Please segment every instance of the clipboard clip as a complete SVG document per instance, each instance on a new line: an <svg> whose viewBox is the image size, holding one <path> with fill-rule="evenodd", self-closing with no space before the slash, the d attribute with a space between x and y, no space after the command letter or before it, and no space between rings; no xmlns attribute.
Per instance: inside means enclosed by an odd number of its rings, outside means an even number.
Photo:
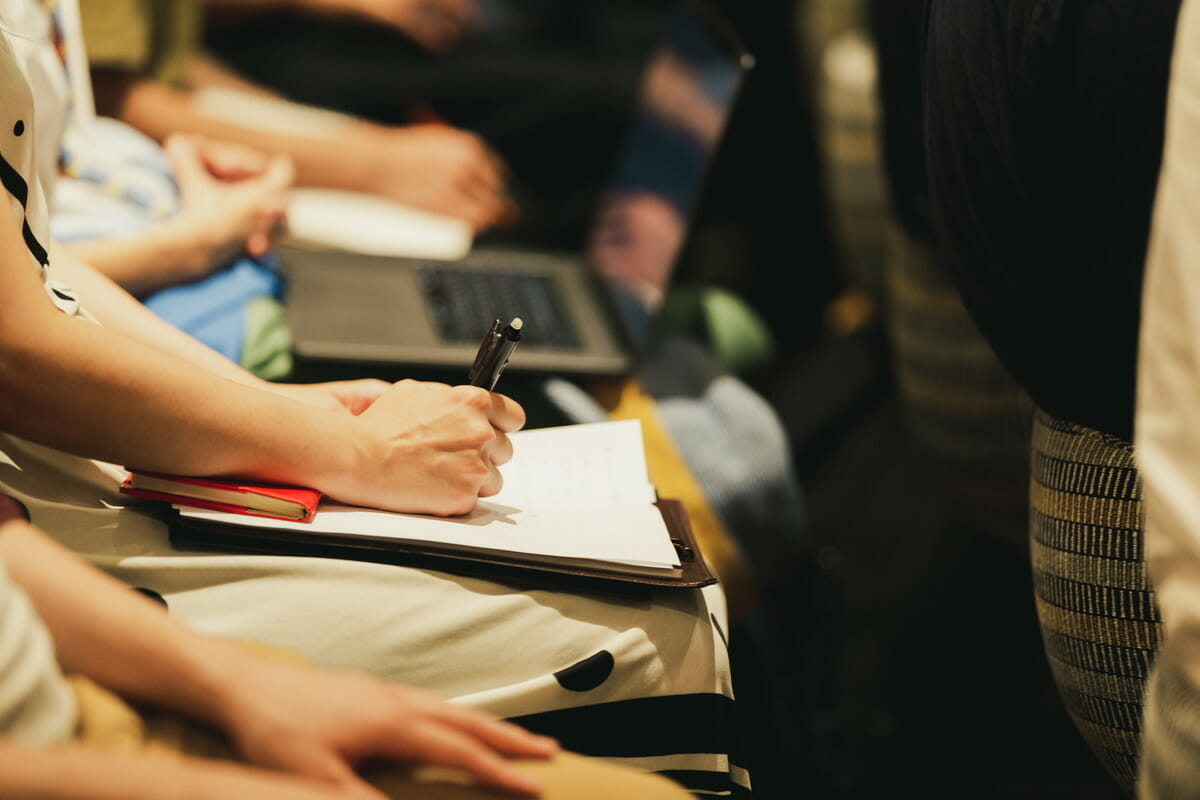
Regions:
<svg viewBox="0 0 1200 800"><path fill-rule="evenodd" d="M694 549L678 538L672 538L671 541L679 558L684 562L690 562L694 560L695 554Z"/></svg>

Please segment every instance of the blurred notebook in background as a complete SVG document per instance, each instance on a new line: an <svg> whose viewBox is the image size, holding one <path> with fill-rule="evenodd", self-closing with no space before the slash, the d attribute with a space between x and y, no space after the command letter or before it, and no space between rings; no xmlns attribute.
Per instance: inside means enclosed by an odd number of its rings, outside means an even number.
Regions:
<svg viewBox="0 0 1200 800"><path fill-rule="evenodd" d="M352 251L376 256L422 258L451 260L463 258L473 246L473 233L470 225L463 220L413 207L379 196L345 191L318 189L296 189L291 192L288 210L288 241L308 248Z"/></svg>
<svg viewBox="0 0 1200 800"><path fill-rule="evenodd" d="M461 258L469 252L473 243L473 231L469 224L458 218L421 209L369 193L327 189L297 188L291 192L288 211L288 240L308 248L350 251L378 256L444 259L451 260ZM354 123L352 118L336 112L304 106L280 98L221 87L212 87L197 91L194 103L198 111L208 117L270 132L293 135L298 131L337 138L343 126Z"/></svg>

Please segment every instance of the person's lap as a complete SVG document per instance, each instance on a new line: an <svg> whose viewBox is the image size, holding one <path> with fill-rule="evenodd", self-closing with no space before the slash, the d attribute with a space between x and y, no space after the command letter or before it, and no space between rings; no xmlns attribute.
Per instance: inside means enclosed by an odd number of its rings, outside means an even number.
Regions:
<svg viewBox="0 0 1200 800"><path fill-rule="evenodd" d="M88 748L115 753L140 755L149 758L177 758L181 756L221 760L239 760L232 746L210 730L170 714L142 710L136 711L116 696L86 679L75 677L69 680L80 712L74 743ZM679 786L645 772L565 752L548 761L525 760L521 769L541 780L544 800L584 800L616 797L667 798L687 797ZM479 800L503 795L470 784L463 776L447 771L401 764L371 766L363 772L370 783L393 799L418 798L425 800ZM279 657L291 657L281 652Z"/></svg>
<svg viewBox="0 0 1200 800"><path fill-rule="evenodd" d="M0 488L27 505L34 523L92 562L126 583L162 594L170 613L203 633L257 643L295 653L323 668L360 670L434 691L459 703L526 720L547 714L546 723L584 732L600 717L630 728L653 722L667 739L644 751L640 744L621 745L621 736L608 729L601 754L621 757L653 769L670 769L673 762L662 753L729 753L732 691L724 639L724 606L720 588L663 591L643 597L606 596L525 588L415 568L330 559L182 552L171 547L164 524L155 511L115 492L121 470L8 437L0 441ZM661 717L664 697L690 710L665 726ZM697 745L696 718L709 725Z"/></svg>

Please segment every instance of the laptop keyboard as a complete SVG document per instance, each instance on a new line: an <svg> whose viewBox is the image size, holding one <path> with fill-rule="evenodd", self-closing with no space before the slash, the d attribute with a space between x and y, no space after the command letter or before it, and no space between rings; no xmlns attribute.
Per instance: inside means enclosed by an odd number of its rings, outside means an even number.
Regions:
<svg viewBox="0 0 1200 800"><path fill-rule="evenodd" d="M506 322L516 316L522 317L525 325L522 335L523 342L531 346L562 349L575 349L581 345L580 335L567 315L559 289L548 277L507 271L449 268L443 265L436 268L423 267L416 270L436 327L442 339L455 343L477 343L493 320L498 318Z"/></svg>

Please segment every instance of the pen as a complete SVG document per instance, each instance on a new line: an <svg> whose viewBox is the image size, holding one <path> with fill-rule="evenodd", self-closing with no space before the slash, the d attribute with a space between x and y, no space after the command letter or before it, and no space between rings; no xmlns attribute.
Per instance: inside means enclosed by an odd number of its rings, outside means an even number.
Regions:
<svg viewBox="0 0 1200 800"><path fill-rule="evenodd" d="M499 319L494 320L484 337L468 376L468 382L473 385L493 390L500 376L519 342L523 322L521 318L515 316L509 324L501 328Z"/></svg>
<svg viewBox="0 0 1200 800"><path fill-rule="evenodd" d="M495 319L484 336L468 374L468 383L472 385L483 385L478 379L483 373L486 362L490 362L493 357L501 335L501 319Z"/></svg>

